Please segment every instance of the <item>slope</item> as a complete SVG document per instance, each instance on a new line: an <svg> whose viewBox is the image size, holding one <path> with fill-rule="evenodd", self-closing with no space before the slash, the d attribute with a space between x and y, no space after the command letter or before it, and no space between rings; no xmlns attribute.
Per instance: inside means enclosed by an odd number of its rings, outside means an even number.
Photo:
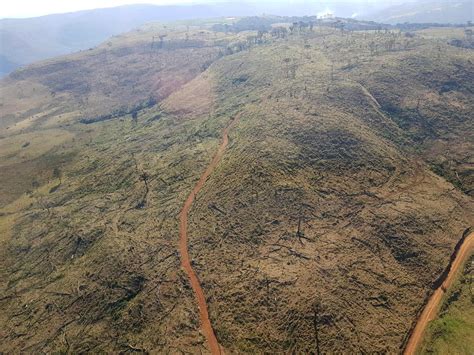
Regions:
<svg viewBox="0 0 474 355"><path fill-rule="evenodd" d="M472 202L430 171L406 146L408 135L394 124L359 84L363 78L357 72L365 72L382 62L397 62L404 53L390 52L359 59L353 70L349 64L352 40L359 46L365 35L321 38L284 42L227 57L212 66L221 80L219 112L238 110L242 118L230 138L232 143L227 157L204 187L202 196L197 201L190 231L194 232L196 263L198 272L207 286L211 317L221 344L233 351L285 351L306 352L314 350L315 342L322 351L397 351L432 282L442 270L457 239L472 222L472 214L463 209ZM394 88L388 85L383 88L388 92Z"/></svg>
<svg viewBox="0 0 474 355"><path fill-rule="evenodd" d="M17 155L37 142L22 148L24 134L49 134L48 129L60 129L74 136L37 152L46 161L61 155L60 172L41 165L49 174L40 182L4 201L1 218L2 241L1 351L181 351L197 352L210 350L200 329L198 306L187 276L180 267L179 240L179 212L217 150L223 129L232 117L240 117L229 132L227 149L188 211L187 230L190 263L200 280L217 340L228 352L397 352L465 228L473 224L472 197L430 169L430 150L440 138L453 148L444 158L452 162L473 148L468 138L460 149L456 146L471 118L468 113L473 102L469 76L455 74L457 70L470 71L470 51L448 45L432 32L419 32L411 39L395 33L363 32L348 33L326 27L285 36L264 34L260 40L251 33L225 34L199 29L169 31L167 41L150 55L151 37L164 29L151 27L147 31L131 33L113 41L108 62L94 59L105 47L17 72L2 82L2 87L13 99L3 103L2 134L8 139L18 138ZM412 97L437 98L439 115L427 109L412 117L414 129L405 126ZM446 77L456 77L457 86L446 95L440 92ZM76 80L53 95L45 95L65 77ZM39 96L12 94L21 84L24 90L35 88ZM185 72L185 80L171 86L172 74ZM406 84L396 87L382 73ZM129 86L115 85L115 80L133 80ZM442 57L426 55L440 46ZM102 99L101 90L112 90L109 100ZM153 76L166 72L156 88ZM156 105L140 105L152 95ZM83 82L91 86L91 91L78 90ZM155 55L162 60L147 64ZM1 183L12 184L4 175ZM450 29L450 37L461 35ZM89 104L79 102L88 96ZM437 124L424 124L430 118Z"/></svg>
<svg viewBox="0 0 474 355"><path fill-rule="evenodd" d="M56 14L23 19L0 19L1 56L0 69L0 77L8 74L18 68L37 61L88 49L97 45L111 37L155 21L161 21L166 22L179 20L236 15L249 15L254 13L252 9L238 4L232 4L186 5L160 6L140 4L141 5L129 5L110 8L88 10L62 14Z"/></svg>

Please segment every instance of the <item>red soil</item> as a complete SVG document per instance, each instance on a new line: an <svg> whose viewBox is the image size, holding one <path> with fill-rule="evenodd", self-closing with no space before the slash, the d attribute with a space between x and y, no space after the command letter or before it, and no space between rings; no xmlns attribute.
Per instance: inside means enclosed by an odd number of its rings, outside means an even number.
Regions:
<svg viewBox="0 0 474 355"><path fill-rule="evenodd" d="M212 160L189 195L180 213L180 241L179 246L181 257L181 264L188 275L190 282L198 303L202 330L208 342L210 350L212 354L221 354L221 348L216 337L209 318L208 309L205 296L196 273L191 265L188 249L188 238L187 234L188 214L196 195L197 195L214 169L221 159L228 144L228 132L237 120L233 119L223 132L222 139L217 151Z"/></svg>

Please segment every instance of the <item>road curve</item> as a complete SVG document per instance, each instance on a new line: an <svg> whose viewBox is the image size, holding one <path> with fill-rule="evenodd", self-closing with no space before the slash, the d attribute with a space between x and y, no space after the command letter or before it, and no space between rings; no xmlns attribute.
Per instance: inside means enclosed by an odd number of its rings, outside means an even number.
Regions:
<svg viewBox="0 0 474 355"><path fill-rule="evenodd" d="M421 343L427 327L430 321L432 321L436 316L442 301L443 296L452 284L460 267L462 267L465 262L474 248L474 233L470 233L465 239L458 251L445 280L432 294L418 319L416 324L411 334L403 353L405 355L412 355L416 353L416 351Z"/></svg>
<svg viewBox="0 0 474 355"><path fill-rule="evenodd" d="M180 222L179 228L180 236L179 248L181 257L181 264L188 276L193 290L195 294L199 309L202 330L205 336L212 354L221 354L221 348L216 337L210 321L206 299L198 278L196 273L191 265L188 249L188 238L187 234L188 214L196 195L197 195L210 175L221 159L228 144L228 132L235 123L237 119L233 119L224 130L222 136L222 140L212 160L187 198L181 211L179 216Z"/></svg>

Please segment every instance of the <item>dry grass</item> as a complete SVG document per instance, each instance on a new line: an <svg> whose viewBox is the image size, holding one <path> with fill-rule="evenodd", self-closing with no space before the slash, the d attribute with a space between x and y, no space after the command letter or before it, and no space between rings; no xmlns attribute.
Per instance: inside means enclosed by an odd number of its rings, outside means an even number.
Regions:
<svg viewBox="0 0 474 355"><path fill-rule="evenodd" d="M196 264L205 286L218 338L230 352L304 352L315 351L314 304L320 305L317 316L319 345L322 351L397 351L421 302L428 291L427 287L440 271L463 228L472 222L472 215L461 206L472 202L430 171L428 166L415 158L414 152L403 146L408 136L379 110L371 97L358 84L358 76L353 77L344 70L336 70L334 82L328 82L331 61L321 58L318 40L308 42L313 49L303 50L297 41L255 49L221 60L211 68L218 78L220 98L217 113L239 111L239 124L230 134L231 146L221 165L207 183L195 206L190 228ZM294 79L287 78L284 58L291 58L297 69ZM367 57L367 68L372 68L373 62ZM384 86L385 91L393 90L391 86Z"/></svg>
<svg viewBox="0 0 474 355"><path fill-rule="evenodd" d="M189 192L212 157L226 122L239 113L239 123L231 130L228 150L196 199L189 218L190 253L208 299L211 317L218 338L228 352L312 352L317 344L322 352L397 352L410 325L463 230L473 222L472 198L432 171L430 163L440 155L439 141L452 148L443 157L456 166L468 167L470 162L456 163L473 148L463 130L468 124L472 101L469 76L456 75L457 88L444 95L439 93L447 78L470 69L467 52L444 45L443 56L436 56L439 40L417 36L406 47L405 37L396 37L395 51L383 51L383 46L394 34L368 33L341 34L328 28L283 40L267 39L266 43L224 57L218 52L228 44L243 40L247 34L225 35L194 28L188 33L194 46L184 45L186 30L171 31L163 49L150 50L150 35L163 32L161 25L112 39L97 49L33 66L1 83L13 100L1 108L9 129L2 129L1 156L12 164L0 174L2 205L0 220L2 244L0 315L0 351L51 352L206 351L192 291L178 263L178 213ZM152 95L159 99L159 104L139 111L136 123L129 114L87 125L77 123L80 118L107 113L123 106L133 106ZM39 93L21 98L11 89L35 82ZM411 116L417 96L426 101L419 116ZM15 185L14 171L21 171L26 181ZM51 177L54 168L61 167L61 180ZM377 42L379 50L371 54L369 43ZM30 185L32 176L39 176L39 187ZM40 138L58 133L50 143ZM31 146L20 148L27 137ZM43 93L55 91L55 99Z"/></svg>
<svg viewBox="0 0 474 355"><path fill-rule="evenodd" d="M184 85L182 89L170 95L163 103L162 107L169 112L181 116L192 116L196 117L208 115L212 112L214 104L216 100L213 79L209 73L205 73L192 80L192 81Z"/></svg>
<svg viewBox="0 0 474 355"><path fill-rule="evenodd" d="M49 130L44 130L11 136L0 140L0 166L4 166L12 164L22 163L36 158L45 154L54 147L71 140L74 136L69 132L64 130L54 129Z"/></svg>

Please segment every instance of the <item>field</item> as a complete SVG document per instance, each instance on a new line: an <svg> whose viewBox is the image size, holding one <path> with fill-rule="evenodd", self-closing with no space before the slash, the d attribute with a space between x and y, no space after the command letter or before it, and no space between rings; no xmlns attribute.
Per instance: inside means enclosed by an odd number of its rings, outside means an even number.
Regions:
<svg viewBox="0 0 474 355"><path fill-rule="evenodd" d="M471 50L450 45L447 40L464 36L458 29L427 29L407 34L397 30L343 31L327 25L291 31L254 32L218 32L204 21L173 26L153 25L113 38L95 49L37 64L12 74L1 82L0 172L0 257L0 351L45 352L208 352L193 291L179 261L179 215L185 200L216 152L224 128L234 119L225 153L194 201L188 217L189 254L206 296L211 322L219 342L228 353L298 352L399 352L418 313L464 230L473 224L472 124L474 72Z"/></svg>

